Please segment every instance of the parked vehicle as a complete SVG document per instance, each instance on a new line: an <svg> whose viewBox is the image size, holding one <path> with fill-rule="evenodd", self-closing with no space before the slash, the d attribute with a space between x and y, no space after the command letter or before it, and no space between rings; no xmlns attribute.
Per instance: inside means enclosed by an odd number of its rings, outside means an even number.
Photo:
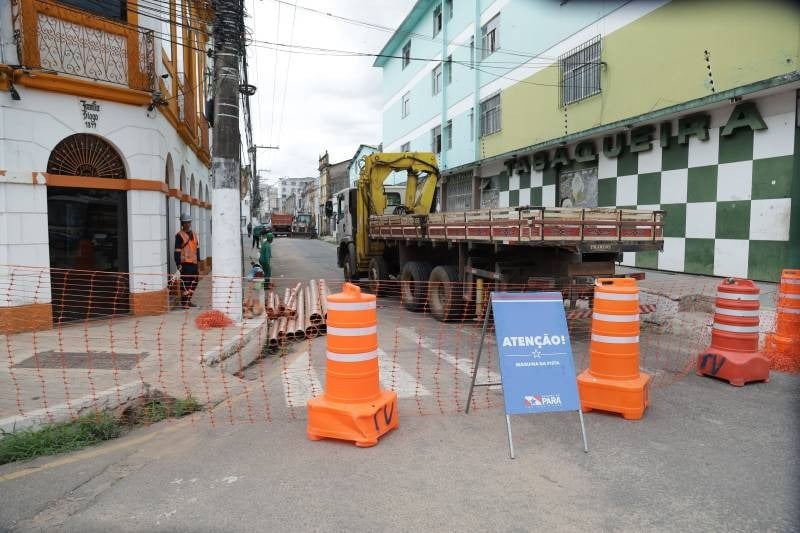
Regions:
<svg viewBox="0 0 800 533"><path fill-rule="evenodd" d="M286 213L271 213L271 223L272 231L275 236L289 236L292 231L292 224L294 220L294 216Z"/></svg>
<svg viewBox="0 0 800 533"><path fill-rule="evenodd" d="M311 214L302 213L295 215L291 228L291 237L303 237L310 238L316 236L316 230L315 230Z"/></svg>
<svg viewBox="0 0 800 533"><path fill-rule="evenodd" d="M392 279L399 280L402 304L409 310L418 311L427 306L438 320L447 320L480 313L485 287L522 286L563 290L567 295L571 284L580 279L615 275L615 263L623 252L663 249L663 211L604 208L561 208L529 207L434 213L439 174L435 153L377 153L366 156L358 187L339 191L326 205L326 216L337 215L337 260L347 280L367 279L366 286L376 294ZM383 186L386 178L396 171L407 171L406 187ZM591 297L584 292L571 297ZM402 203L394 204L402 193Z"/></svg>

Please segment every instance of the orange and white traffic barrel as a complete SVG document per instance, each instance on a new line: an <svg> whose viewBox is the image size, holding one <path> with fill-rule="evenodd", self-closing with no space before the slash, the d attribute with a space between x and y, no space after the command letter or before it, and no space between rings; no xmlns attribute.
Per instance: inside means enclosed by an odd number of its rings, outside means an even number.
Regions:
<svg viewBox="0 0 800 533"><path fill-rule="evenodd" d="M325 393L308 401L308 419L307 434L309 439L333 438L354 441L357 446L366 447L376 445L381 435L398 426L397 397L396 392L380 390L379 374L376 297L370 294L363 294L358 286L345 282L342 293L327 296L327 336Z"/></svg>
<svg viewBox="0 0 800 533"><path fill-rule="evenodd" d="M765 347L766 355L773 360L773 368L788 371L800 371L800 269L783 269L781 276L777 302L775 331L767 336Z"/></svg>
<svg viewBox="0 0 800 533"><path fill-rule="evenodd" d="M583 411L599 410L620 413L627 419L640 419L649 403L649 390L650 376L639 371L640 351L640 325L638 287L636 278L605 278L597 280L594 295L594 304L589 352L589 368L578 376L578 387Z"/></svg>
<svg viewBox="0 0 800 533"><path fill-rule="evenodd" d="M769 381L769 365L767 360L759 351L759 336L760 290L750 279L728 278L717 287L711 342L710 346L697 356L697 374L727 380L731 385L740 386L753 381Z"/></svg>

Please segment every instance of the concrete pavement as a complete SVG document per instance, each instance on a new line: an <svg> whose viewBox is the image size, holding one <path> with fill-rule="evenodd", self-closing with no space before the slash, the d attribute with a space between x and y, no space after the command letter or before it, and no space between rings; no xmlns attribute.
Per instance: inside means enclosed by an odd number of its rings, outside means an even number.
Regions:
<svg viewBox="0 0 800 533"><path fill-rule="evenodd" d="M586 530L651 531L792 531L800 527L796 498L800 479L796 454L798 378L777 374L770 383L738 388L692 375L668 388L654 391L652 407L639 423L594 413L586 414L590 453L582 453L577 416L567 413L513 418L517 460L509 460L501 410L478 411L471 415L419 416L400 410L401 427L384 438L376 448L359 449L348 443L307 441L304 419L210 429L205 415L190 422L166 422L90 451L63 457L77 460L0 483L4 504L0 509L0 529L79 531L377 531L488 530L497 531ZM0 466L0 477L60 459L44 458L26 464ZM151 439L122 449L112 447L152 434Z"/></svg>
<svg viewBox="0 0 800 533"><path fill-rule="evenodd" d="M678 322L646 326L651 345L643 347L643 364L655 377L651 408L638 423L592 412L586 415L590 454L582 453L577 416L569 413L513 418L517 460L509 460L499 391L482 391L474 414L461 415L475 343L475 325L441 325L427 316L402 311L393 299L380 301L381 379L400 394L400 428L385 437L377 447L364 450L347 443L306 440L304 395L318 394L324 382L324 338L296 344L282 357L271 357L252 367L222 403L209 412L137 430L123 439L79 453L0 467L0 494L11 494L0 510L0 529L84 531L177 531L350 530L354 531L505 530L581 530L662 531L797 530L800 524L795 498L800 488L796 441L800 378L774 373L770 382L739 388L697 376L682 367L702 339L687 339ZM325 242L278 239L275 245L276 284L291 283L290 277L339 279L333 246ZM585 324L572 325L576 366L585 365Z"/></svg>

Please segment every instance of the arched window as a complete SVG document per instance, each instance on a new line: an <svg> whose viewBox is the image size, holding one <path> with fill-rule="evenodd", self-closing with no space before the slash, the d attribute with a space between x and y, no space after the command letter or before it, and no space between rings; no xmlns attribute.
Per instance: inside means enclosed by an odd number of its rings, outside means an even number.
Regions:
<svg viewBox="0 0 800 533"><path fill-rule="evenodd" d="M112 145L98 136L87 134L75 134L64 139L57 144L51 153L48 161L47 172L53 174L75 176L126 179L126 173L123 159Z"/></svg>
<svg viewBox="0 0 800 533"><path fill-rule="evenodd" d="M167 154L165 172L165 182L168 188L173 189L175 188L174 169L173 162L171 154Z"/></svg>

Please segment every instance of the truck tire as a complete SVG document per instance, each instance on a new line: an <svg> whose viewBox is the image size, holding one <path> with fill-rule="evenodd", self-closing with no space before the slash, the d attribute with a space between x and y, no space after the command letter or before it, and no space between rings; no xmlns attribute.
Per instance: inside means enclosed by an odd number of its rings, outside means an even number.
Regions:
<svg viewBox="0 0 800 533"><path fill-rule="evenodd" d="M417 312L422 311L427 303L428 291L428 281L430 277L431 267L430 263L415 261L409 261L403 265L400 276L401 283L400 291L402 304L408 310Z"/></svg>
<svg viewBox="0 0 800 533"><path fill-rule="evenodd" d="M353 281L358 279L357 265L356 260L355 246L353 242L347 245L347 251L344 258L343 266L344 281Z"/></svg>
<svg viewBox="0 0 800 533"><path fill-rule="evenodd" d="M444 322L462 318L464 314L464 303L461 292L457 269L453 265L436 266L430 274L428 292L428 298L431 314L438 320Z"/></svg>
<svg viewBox="0 0 800 533"><path fill-rule="evenodd" d="M387 291L388 274L386 260L381 256L371 258L368 273L368 282L365 283L365 287L367 291L375 295L385 294Z"/></svg>

